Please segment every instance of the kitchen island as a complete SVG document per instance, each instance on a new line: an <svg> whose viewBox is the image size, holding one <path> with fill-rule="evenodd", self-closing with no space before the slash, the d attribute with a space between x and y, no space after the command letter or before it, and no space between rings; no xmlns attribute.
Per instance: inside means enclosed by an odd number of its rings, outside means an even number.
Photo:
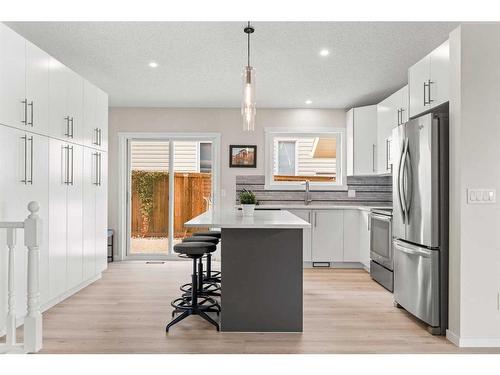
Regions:
<svg viewBox="0 0 500 375"><path fill-rule="evenodd" d="M303 268L303 229L311 227L309 223L287 211L282 210L258 211L251 217L242 217L242 212L234 209L221 210L213 208L185 223L186 227L222 228L221 253L222 291L221 302L221 330L236 332L303 332L303 282L302 278Z"/></svg>

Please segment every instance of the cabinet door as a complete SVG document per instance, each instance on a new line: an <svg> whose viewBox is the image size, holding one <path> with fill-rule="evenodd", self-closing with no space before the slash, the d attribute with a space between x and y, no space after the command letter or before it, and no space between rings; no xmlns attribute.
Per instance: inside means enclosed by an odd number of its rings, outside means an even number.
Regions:
<svg viewBox="0 0 500 375"><path fill-rule="evenodd" d="M92 147L96 147L95 142L96 142L97 114L97 88L88 81L84 80L83 95L83 124L84 130L83 139L84 145Z"/></svg>
<svg viewBox="0 0 500 375"><path fill-rule="evenodd" d="M98 177L99 184L96 190L96 218L95 222L96 234L96 273L99 274L107 268L107 239L108 217L107 190L108 191L108 160L107 152L100 152L99 173L99 179Z"/></svg>
<svg viewBox="0 0 500 375"><path fill-rule="evenodd" d="M410 107L409 114L410 117L414 117L430 108L430 104L428 104L428 90L427 86L430 79L430 55L428 55L411 67L409 68L408 72L409 94Z"/></svg>
<svg viewBox="0 0 500 375"><path fill-rule="evenodd" d="M67 146L64 142L54 139L50 139L49 142L49 267L50 271L49 276L49 291L50 299L56 298L66 291L67 283L67 190L68 172L67 168L68 164Z"/></svg>
<svg viewBox="0 0 500 375"><path fill-rule="evenodd" d="M354 109L354 163L353 167L355 175L363 175L376 174L377 169L376 164L377 140L377 108L376 104L371 106L360 107Z"/></svg>
<svg viewBox="0 0 500 375"><path fill-rule="evenodd" d="M392 134L392 128L398 125L398 113L400 102L400 93L397 92L392 95L377 105L377 173L387 173L391 171L388 158L387 140Z"/></svg>
<svg viewBox="0 0 500 375"><path fill-rule="evenodd" d="M19 194L22 188L21 176L24 176L24 141L21 137L25 136L25 132L4 126L0 126L0 159L3 167L0 176L0 221L23 221L26 217L28 213L24 200L23 194ZM26 311L26 253L24 245L24 238L21 230L17 230L17 235L15 257L15 271L16 313L17 317L23 316ZM0 294L3 298L0 301L0 328L5 322L5 316L7 309L7 263L6 232L3 228L0 232L1 249L0 254L1 269L0 276Z"/></svg>
<svg viewBox="0 0 500 375"><path fill-rule="evenodd" d="M69 120L68 103L68 68L54 58L50 58L49 65L49 132L51 136L61 139L69 139L71 135Z"/></svg>
<svg viewBox="0 0 500 375"><path fill-rule="evenodd" d="M28 124L33 130L42 134L47 135L49 130L49 66L50 59L49 55L30 42L26 42L26 93L28 109L27 113L28 119Z"/></svg>
<svg viewBox="0 0 500 375"><path fill-rule="evenodd" d="M350 176L354 174L354 118L353 114L355 109L350 109L346 114L346 143L347 165L347 175Z"/></svg>
<svg viewBox="0 0 500 375"><path fill-rule="evenodd" d="M361 262L360 245L359 220L360 211L356 210L343 210L343 223L344 231L343 240L344 244L343 259L344 262Z"/></svg>
<svg viewBox="0 0 500 375"><path fill-rule="evenodd" d="M26 56L26 49L25 40L19 35L5 25L0 23L0 124L12 126L23 129L26 127L26 106L24 102L26 98L26 89L25 85L26 73L26 68L25 64Z"/></svg>
<svg viewBox="0 0 500 375"><path fill-rule="evenodd" d="M360 211L358 228L359 230L359 251L360 261L363 265L365 269L369 270L370 266L370 217L368 211Z"/></svg>
<svg viewBox="0 0 500 375"><path fill-rule="evenodd" d="M96 233L95 229L97 216L96 215L96 192L98 160L97 151L93 149L85 147L83 151L83 174L82 178L83 190L83 279L88 280L96 274Z"/></svg>
<svg viewBox="0 0 500 375"><path fill-rule="evenodd" d="M74 72L68 69L68 82L68 97L67 99L68 107L67 111L71 119L71 131L73 136L72 138L73 142L82 144L84 137L83 108L83 79Z"/></svg>
<svg viewBox="0 0 500 375"><path fill-rule="evenodd" d="M75 287L83 281L83 146L75 145L70 145L69 170L69 179L67 199L67 230L68 278L68 289Z"/></svg>
<svg viewBox="0 0 500 375"><path fill-rule="evenodd" d="M304 228L303 231L303 262L309 262L312 260L311 247L311 228ZM311 223L311 210L288 210L293 214L310 223Z"/></svg>
<svg viewBox="0 0 500 375"><path fill-rule="evenodd" d="M431 106L434 107L449 101L449 83L450 79L449 70L449 42L447 41L432 52L430 56L430 77L431 81L430 90L430 94Z"/></svg>
<svg viewBox="0 0 500 375"><path fill-rule="evenodd" d="M22 183L19 192L22 198L21 208L24 209L24 218L29 214L27 207L28 203L32 201L38 202L40 207L38 214L42 222L42 232L41 241L39 249L40 253L40 302L43 304L49 301L49 250L49 205L48 201L49 197L49 162L48 158L49 152L49 139L44 136L35 134L25 133L26 138L26 153L22 152L24 144L19 148L23 154L20 159L26 158L26 165L28 181L26 184ZM24 247L24 238L19 244Z"/></svg>
<svg viewBox="0 0 500 375"><path fill-rule="evenodd" d="M97 89L97 116L96 118L97 122L97 126L100 130L99 139L99 146L101 150L107 151L108 147L108 95L100 89Z"/></svg>
<svg viewBox="0 0 500 375"><path fill-rule="evenodd" d="M312 231L312 258L313 262L343 262L343 214L342 210L313 210L312 213L313 226Z"/></svg>

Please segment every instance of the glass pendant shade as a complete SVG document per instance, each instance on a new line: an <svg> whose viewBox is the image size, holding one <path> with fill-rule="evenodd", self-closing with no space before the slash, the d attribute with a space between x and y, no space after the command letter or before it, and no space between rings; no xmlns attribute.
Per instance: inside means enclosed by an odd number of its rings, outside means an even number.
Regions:
<svg viewBox="0 0 500 375"><path fill-rule="evenodd" d="M255 72L254 68L250 66L245 66L243 73L243 95L242 106L241 110L243 118L243 131L254 131L255 125L256 110L255 95Z"/></svg>

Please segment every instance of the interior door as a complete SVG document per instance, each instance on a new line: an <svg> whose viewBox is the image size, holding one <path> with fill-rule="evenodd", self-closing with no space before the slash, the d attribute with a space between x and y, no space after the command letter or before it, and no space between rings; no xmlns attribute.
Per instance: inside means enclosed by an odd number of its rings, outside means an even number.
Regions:
<svg viewBox="0 0 500 375"><path fill-rule="evenodd" d="M407 204L406 240L418 244L430 247L439 247L439 160L438 121L433 121L432 114L428 114L408 123L406 127L406 132L408 141L407 162L404 171L404 178L407 182L404 191L405 200Z"/></svg>

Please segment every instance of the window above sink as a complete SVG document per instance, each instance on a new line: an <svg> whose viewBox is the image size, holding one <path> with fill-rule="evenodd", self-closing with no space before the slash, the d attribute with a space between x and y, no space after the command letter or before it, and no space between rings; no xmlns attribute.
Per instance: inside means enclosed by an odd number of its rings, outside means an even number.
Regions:
<svg viewBox="0 0 500 375"><path fill-rule="evenodd" d="M266 181L265 188L272 190L305 190L305 181L310 181L310 190L346 190L344 171L345 169L344 163L345 159L344 152L345 133L344 129L318 129L303 131L294 129L288 130L281 128L265 128L266 153L265 157Z"/></svg>

